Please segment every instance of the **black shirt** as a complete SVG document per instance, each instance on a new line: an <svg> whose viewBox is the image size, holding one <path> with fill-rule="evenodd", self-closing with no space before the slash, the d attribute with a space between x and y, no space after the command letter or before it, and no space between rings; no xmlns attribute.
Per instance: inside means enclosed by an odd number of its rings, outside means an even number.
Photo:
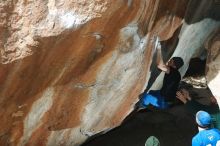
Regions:
<svg viewBox="0 0 220 146"><path fill-rule="evenodd" d="M166 101L173 101L175 99L177 90L181 79L181 76L178 70L171 67L170 70L169 74L166 73L163 80L163 85L160 91L161 95L165 98Z"/></svg>

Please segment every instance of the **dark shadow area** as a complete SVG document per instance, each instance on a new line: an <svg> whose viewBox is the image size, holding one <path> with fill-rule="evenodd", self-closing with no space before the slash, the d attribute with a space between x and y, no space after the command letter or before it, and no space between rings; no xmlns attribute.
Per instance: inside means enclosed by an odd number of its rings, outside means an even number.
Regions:
<svg viewBox="0 0 220 146"><path fill-rule="evenodd" d="M199 76L203 76L205 75L206 59L204 60L199 59L201 58L192 58L189 63L189 67L187 71L184 76L184 77L188 77L190 76L194 77Z"/></svg>
<svg viewBox="0 0 220 146"><path fill-rule="evenodd" d="M209 18L218 21L220 20L220 0L190 0L187 7L185 18L186 23L191 24L198 22L206 18Z"/></svg>
<svg viewBox="0 0 220 146"><path fill-rule="evenodd" d="M103 135L95 138L97 139L91 138L81 146L143 146L147 138L152 135L156 136L159 140L162 146L191 146L191 139L193 135L197 132L197 128L193 118L186 110L183 106L178 106L173 108L166 111L154 111L142 110L134 114L125 120L120 127L118 127Z"/></svg>

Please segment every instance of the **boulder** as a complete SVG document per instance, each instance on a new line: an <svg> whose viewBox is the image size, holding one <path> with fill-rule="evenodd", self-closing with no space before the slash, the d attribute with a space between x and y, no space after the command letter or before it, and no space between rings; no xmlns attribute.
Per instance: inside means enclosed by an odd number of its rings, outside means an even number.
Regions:
<svg viewBox="0 0 220 146"><path fill-rule="evenodd" d="M155 36L159 36L164 43L171 44L177 44L177 48L165 51L168 59L172 54L182 56L187 63L192 56L201 51L203 42L219 25L218 16L219 1L177 0L120 0L116 1L104 0L47 0L16 0L5 0L0 2L0 47L1 51L0 58L0 114L2 118L0 124L0 145L47 145L51 146L62 145L70 145L75 146L79 145L89 137L99 132L111 129L119 125L124 118L131 112L138 99L138 95L144 91L150 76L153 57L155 52L154 41ZM182 74L188 68L185 64ZM204 13L200 14L205 8Z"/></svg>

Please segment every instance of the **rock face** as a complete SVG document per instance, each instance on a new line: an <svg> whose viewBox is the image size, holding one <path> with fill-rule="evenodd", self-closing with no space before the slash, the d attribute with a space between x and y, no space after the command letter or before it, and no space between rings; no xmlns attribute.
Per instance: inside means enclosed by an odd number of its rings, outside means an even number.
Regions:
<svg viewBox="0 0 220 146"><path fill-rule="evenodd" d="M220 97L219 88L218 88L220 85L220 50L220 28L217 29L217 30L212 33L212 34L208 39L206 43L206 47L208 51L207 63L206 68L206 72L207 70L206 76L208 83L208 85L211 90L213 94L216 98L219 104L220 102Z"/></svg>
<svg viewBox="0 0 220 146"><path fill-rule="evenodd" d="M219 27L219 0L206 0L202 1L196 0L127 0L109 1L95 0L91 1L85 0L58 1L52 0L47 1L41 0L5 0L0 2L0 46L1 52L0 77L0 114L2 118L0 124L0 145L47 145L51 146L62 145L79 145L89 137L101 131L110 129L118 125L131 110L138 99L138 95L144 90L150 76L150 68L154 52L154 36L159 36L164 43L174 48L165 50L170 57L176 46L174 55L183 57L186 63L182 73L187 69L187 64L191 57L200 55L203 49L204 42L213 31Z"/></svg>

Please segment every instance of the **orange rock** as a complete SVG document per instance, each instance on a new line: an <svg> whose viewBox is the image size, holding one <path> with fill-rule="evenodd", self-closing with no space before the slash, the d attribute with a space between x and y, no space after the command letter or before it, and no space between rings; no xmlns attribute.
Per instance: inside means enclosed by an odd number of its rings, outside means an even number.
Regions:
<svg viewBox="0 0 220 146"><path fill-rule="evenodd" d="M88 137L101 131L105 130L118 126L121 122L129 113L138 99L138 95L143 91L150 75L150 66L152 62L154 44L151 40L156 34L160 37L162 41L171 41L167 44L171 44L177 37L185 15L188 4L188 0L131 0L124 1L94 0L90 1L86 0L56 1L55 0L15 1L6 0L0 2L0 47L1 51L0 78L0 115L2 118L0 124L0 145L77 145L85 141Z"/></svg>

